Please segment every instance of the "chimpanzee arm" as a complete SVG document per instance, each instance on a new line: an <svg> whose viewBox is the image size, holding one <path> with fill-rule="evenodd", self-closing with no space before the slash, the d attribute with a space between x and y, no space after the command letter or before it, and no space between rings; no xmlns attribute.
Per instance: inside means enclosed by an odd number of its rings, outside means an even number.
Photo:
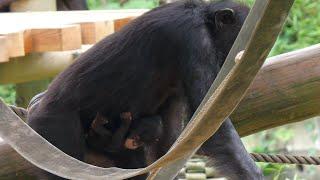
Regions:
<svg viewBox="0 0 320 180"><path fill-rule="evenodd" d="M122 112L120 116L121 124L120 126L113 135L112 138L110 145L110 146L106 147L108 148L108 151L117 151L122 148L123 145L125 141L125 136L127 135L129 128L131 124L132 118L132 116L130 112Z"/></svg>
<svg viewBox="0 0 320 180"><path fill-rule="evenodd" d="M230 119L228 118L221 126L218 130L210 139L205 142L201 148L198 153L204 155L208 156L212 162L214 166L222 176L226 177L233 180L248 180L263 179L260 171L257 166L253 166L254 162L249 155L241 141L241 140Z"/></svg>

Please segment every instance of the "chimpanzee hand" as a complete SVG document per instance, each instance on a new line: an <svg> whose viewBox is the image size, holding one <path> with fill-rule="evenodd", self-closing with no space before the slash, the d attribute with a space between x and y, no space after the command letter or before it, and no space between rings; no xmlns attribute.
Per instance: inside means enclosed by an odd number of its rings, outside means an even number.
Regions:
<svg viewBox="0 0 320 180"><path fill-rule="evenodd" d="M129 135L126 140L124 144L125 148L130 149L136 149L144 145L149 145L158 141L162 135L163 130L162 119L160 116L149 116L151 117L147 117L139 119L133 120L133 123L131 128L129 131Z"/></svg>

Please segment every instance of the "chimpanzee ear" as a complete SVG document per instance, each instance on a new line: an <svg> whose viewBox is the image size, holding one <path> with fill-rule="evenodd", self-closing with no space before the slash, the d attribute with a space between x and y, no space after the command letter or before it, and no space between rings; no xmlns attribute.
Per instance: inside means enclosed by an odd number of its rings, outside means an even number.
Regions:
<svg viewBox="0 0 320 180"><path fill-rule="evenodd" d="M224 8L226 9L223 9L216 11L215 16L215 23L217 27L221 27L226 24L233 24L235 21L235 15L234 10L233 10L229 8Z"/></svg>

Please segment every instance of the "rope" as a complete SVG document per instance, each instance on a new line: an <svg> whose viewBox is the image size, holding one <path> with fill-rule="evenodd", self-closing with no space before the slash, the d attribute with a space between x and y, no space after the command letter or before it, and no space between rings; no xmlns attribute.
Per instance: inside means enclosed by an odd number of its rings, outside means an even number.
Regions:
<svg viewBox="0 0 320 180"><path fill-rule="evenodd" d="M310 156L306 156L286 155L282 155L278 154L274 155L262 153L250 153L252 159L256 162L278 163L281 164L289 164L308 165L320 165L320 157ZM27 115L27 110L23 108L11 105L8 106L20 117L24 119L26 119Z"/></svg>
<svg viewBox="0 0 320 180"><path fill-rule="evenodd" d="M286 155L282 155L276 154L278 155L273 155L261 153L250 153L250 154L252 158L255 162L265 162L272 163L289 164L308 165L320 165L320 157L310 156L304 156Z"/></svg>

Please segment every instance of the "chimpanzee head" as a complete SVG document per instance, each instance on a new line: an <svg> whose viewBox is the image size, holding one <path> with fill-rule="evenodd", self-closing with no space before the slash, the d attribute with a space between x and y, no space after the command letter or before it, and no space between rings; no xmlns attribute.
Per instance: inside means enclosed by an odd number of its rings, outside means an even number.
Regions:
<svg viewBox="0 0 320 180"><path fill-rule="evenodd" d="M213 3L209 4L205 13L206 19L206 24L215 43L217 48L225 55L229 52L237 36L237 35L241 28L249 12L249 8L243 5L238 4L231 1L219 1L221 2Z"/></svg>

